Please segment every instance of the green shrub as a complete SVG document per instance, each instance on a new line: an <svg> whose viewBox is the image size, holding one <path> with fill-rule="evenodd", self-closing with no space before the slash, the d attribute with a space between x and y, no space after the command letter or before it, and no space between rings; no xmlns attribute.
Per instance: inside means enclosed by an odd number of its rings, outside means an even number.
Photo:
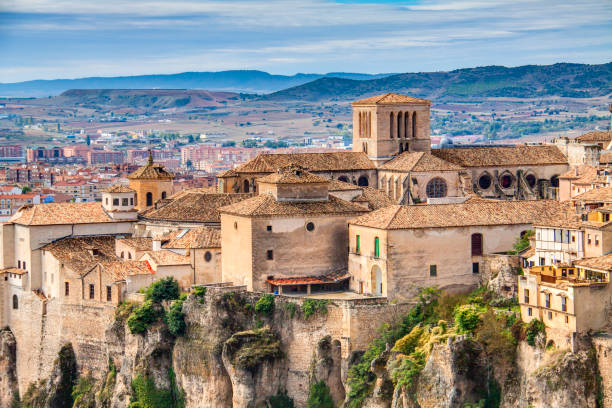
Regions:
<svg viewBox="0 0 612 408"><path fill-rule="evenodd" d="M170 389L158 389L152 379L148 377L140 375L132 379L131 383L133 394L128 408L183 408L185 405L183 393L178 390L174 374L170 369L169 376L171 385Z"/></svg>
<svg viewBox="0 0 612 408"><path fill-rule="evenodd" d="M263 361L271 361L284 357L280 347L280 340L277 334L273 332L268 326L262 328L234 333L224 344L224 353L226 352L234 366L254 372Z"/></svg>
<svg viewBox="0 0 612 408"><path fill-rule="evenodd" d="M395 384L406 387L409 392L412 392L416 384L418 378L425 365L425 356L423 352L417 351L401 359L401 361L398 368L392 372L392 377Z"/></svg>
<svg viewBox="0 0 612 408"><path fill-rule="evenodd" d="M275 306L275 302L274 295L270 294L265 294L260 298L258 299L255 305L255 310L257 313L261 313L266 315L270 315L273 311Z"/></svg>
<svg viewBox="0 0 612 408"><path fill-rule="evenodd" d="M198 302L198 303L203 304L205 301L205 297L207 290L207 288L203 286L194 286L192 290L193 295L197 298Z"/></svg>
<svg viewBox="0 0 612 408"><path fill-rule="evenodd" d="M317 313L326 314L327 312L327 308L328 300L322 299L323 300L311 299L305 299L303 303L301 308L304 318L307 319L313 315Z"/></svg>
<svg viewBox="0 0 612 408"><path fill-rule="evenodd" d="M309 391L309 395L307 401L307 408L334 408L334 404L330 393L330 389L325 382L321 380L312 384Z"/></svg>
<svg viewBox="0 0 612 408"><path fill-rule="evenodd" d="M81 408L96 408L95 399L95 395L91 392L94 384L93 378L86 376L80 376L73 388L71 393L73 401L73 406Z"/></svg>
<svg viewBox="0 0 612 408"><path fill-rule="evenodd" d="M180 336L184 335L186 327L184 311L183 313L182 309L183 305L183 300L180 299L173 302L166 314L166 321L169 331L175 336Z"/></svg>
<svg viewBox="0 0 612 408"><path fill-rule="evenodd" d="M267 401L267 407L272 408L294 408L294 400L287 395L287 391L281 391L279 390L276 395L269 397Z"/></svg>
<svg viewBox="0 0 612 408"><path fill-rule="evenodd" d="M459 331L464 333L468 333L473 331L477 327L480 322L480 316L483 311L482 308L474 304L468 304L456 307L455 312L455 324Z"/></svg>
<svg viewBox="0 0 612 408"><path fill-rule="evenodd" d="M161 317L161 311L159 306L153 304L153 302L149 299L144 302L141 306L134 308L127 320L128 327L129 327L132 334L140 334L146 332L147 329Z"/></svg>
<svg viewBox="0 0 612 408"><path fill-rule="evenodd" d="M287 313L288 313L290 318L292 318L294 317L297 310L297 306L295 303L291 302L288 302L284 304L284 308Z"/></svg>
<svg viewBox="0 0 612 408"><path fill-rule="evenodd" d="M174 300L179 298L180 292L179 288L178 283L173 277L168 277L154 282L146 289L146 299L156 303L166 300Z"/></svg>
<svg viewBox="0 0 612 408"><path fill-rule="evenodd" d="M535 340L539 333L545 333L545 326L542 320L536 319L532 319L528 324L525 333L525 337L528 344L535 347Z"/></svg>

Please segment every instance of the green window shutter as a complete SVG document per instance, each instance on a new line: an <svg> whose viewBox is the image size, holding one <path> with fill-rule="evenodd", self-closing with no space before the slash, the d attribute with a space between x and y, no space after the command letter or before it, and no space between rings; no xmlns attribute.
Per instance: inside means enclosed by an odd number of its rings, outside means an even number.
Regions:
<svg viewBox="0 0 612 408"><path fill-rule="evenodd" d="M375 239L375 257L379 258L378 257L380 256L379 245L379 239L377 236Z"/></svg>
<svg viewBox="0 0 612 408"><path fill-rule="evenodd" d="M360 253L360 235L356 235L356 253Z"/></svg>

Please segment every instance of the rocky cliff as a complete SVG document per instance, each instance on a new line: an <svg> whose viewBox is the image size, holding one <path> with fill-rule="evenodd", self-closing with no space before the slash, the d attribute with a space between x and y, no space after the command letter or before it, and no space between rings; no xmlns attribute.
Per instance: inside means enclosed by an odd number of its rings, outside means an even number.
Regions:
<svg viewBox="0 0 612 408"><path fill-rule="evenodd" d="M521 324L503 307L483 311L491 301L482 292L470 298L447 300L434 294L422 298L410 312L389 317L391 322L368 344L361 344L345 354L339 330L348 312L337 305L323 301L306 303L279 296L266 305L260 294L210 289L204 294L192 295L181 304L185 322L184 333L173 335L168 317L152 321L143 333L134 335L126 321L134 307L122 307L106 332L108 362L94 378L83 374L77 378L71 358L69 344L63 347L51 377L30 388L22 400L23 407L107 407L111 408L176 407L326 407L330 405L350 407L436 408L497 407L596 407L601 396L596 353L589 349L576 353L547 349L542 335L530 345L517 328ZM13 401L16 388L14 345L9 331L0 332L0 406L21 406ZM443 311L455 310L455 321ZM471 309L478 310L478 318L472 321ZM461 302L479 307L463 307Z"/></svg>

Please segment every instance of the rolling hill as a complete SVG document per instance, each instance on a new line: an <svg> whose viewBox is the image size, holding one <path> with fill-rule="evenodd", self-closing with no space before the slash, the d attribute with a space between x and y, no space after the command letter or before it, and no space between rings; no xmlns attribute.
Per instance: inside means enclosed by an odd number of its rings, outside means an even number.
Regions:
<svg viewBox="0 0 612 408"><path fill-rule="evenodd" d="M351 100L386 92L404 93L419 97L438 100L454 100L478 97L513 97L526 98L552 96L571 97L592 97L612 94L612 63L596 65L559 63L545 66L530 65L510 68L499 66L490 66L455 70L447 72L413 73L398 74L376 79L356 81L351 79L326 77L264 96L262 99L277 101L316 101Z"/></svg>
<svg viewBox="0 0 612 408"><path fill-rule="evenodd" d="M54 96L71 89L204 89L212 91L221 91L255 93L267 93L299 85L323 77L336 77L357 80L380 78L391 74L381 74L375 75L354 73L298 74L290 76L280 75L273 75L266 72L253 70L234 70L215 72L188 72L164 75L149 75L114 77L94 77L73 79L37 80L14 83L0 83L0 97L35 97Z"/></svg>

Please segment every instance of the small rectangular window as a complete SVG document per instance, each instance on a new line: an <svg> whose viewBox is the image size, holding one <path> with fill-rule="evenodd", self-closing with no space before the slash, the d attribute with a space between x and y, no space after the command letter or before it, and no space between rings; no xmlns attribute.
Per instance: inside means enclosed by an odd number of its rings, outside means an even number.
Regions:
<svg viewBox="0 0 612 408"><path fill-rule="evenodd" d="M267 250L267 259L269 260L273 260L273 250Z"/></svg>
<svg viewBox="0 0 612 408"><path fill-rule="evenodd" d="M360 235L356 235L356 253L360 254Z"/></svg>
<svg viewBox="0 0 612 408"><path fill-rule="evenodd" d="M107 301L112 301L112 290L111 286L106 286L106 297Z"/></svg>
<svg viewBox="0 0 612 408"><path fill-rule="evenodd" d="M267 225L266 229L268 230L266 231L272 231L272 226L271 225Z"/></svg>
<svg viewBox="0 0 612 408"><path fill-rule="evenodd" d="M118 206L119 204L119 200L118 198L114 198L113 200L113 204L114 206Z"/></svg>
<svg viewBox="0 0 612 408"><path fill-rule="evenodd" d="M26 270L27 269L26 262L27 261L23 261L23 269Z"/></svg>
<svg viewBox="0 0 612 408"><path fill-rule="evenodd" d="M552 320L552 312L548 312L548 320Z"/></svg>
<svg viewBox="0 0 612 408"><path fill-rule="evenodd" d="M539 265L541 266L545 265L545 258L541 257L539 259Z"/></svg>
<svg viewBox="0 0 612 408"><path fill-rule="evenodd" d="M551 298L550 294L545 294L545 298L546 308L550 308L551 306Z"/></svg>
<svg viewBox="0 0 612 408"><path fill-rule="evenodd" d="M561 301L562 311L565 312L567 311L567 298L563 297L561 297Z"/></svg>
<svg viewBox="0 0 612 408"><path fill-rule="evenodd" d="M69 296L69 282L65 282L65 296Z"/></svg>
<svg viewBox="0 0 612 408"><path fill-rule="evenodd" d="M532 316L532 308L528 308L528 316Z"/></svg>
<svg viewBox="0 0 612 408"><path fill-rule="evenodd" d="M134 198L130 198L130 205L134 205Z"/></svg>
<svg viewBox="0 0 612 408"><path fill-rule="evenodd" d="M129 202L128 198L123 198L122 201L122 206L126 206L130 205L127 203Z"/></svg>
<svg viewBox="0 0 612 408"><path fill-rule="evenodd" d="M437 265L430 265L430 276L432 277L436 277L437 275Z"/></svg>
<svg viewBox="0 0 612 408"><path fill-rule="evenodd" d="M569 323L569 317L567 316L565 316L565 322L566 324Z"/></svg>
<svg viewBox="0 0 612 408"><path fill-rule="evenodd" d="M524 289L524 303L530 304L530 298L529 289Z"/></svg>
<svg viewBox="0 0 612 408"><path fill-rule="evenodd" d="M18 260L18 268L21 269L21 262L22 261Z"/></svg>
<svg viewBox="0 0 612 408"><path fill-rule="evenodd" d="M475 274L479 274L479 264L480 263L476 262L472 264L472 273Z"/></svg>
<svg viewBox="0 0 612 408"><path fill-rule="evenodd" d="M95 295L95 288L94 284L89 284L89 297L90 299L94 299Z"/></svg>

